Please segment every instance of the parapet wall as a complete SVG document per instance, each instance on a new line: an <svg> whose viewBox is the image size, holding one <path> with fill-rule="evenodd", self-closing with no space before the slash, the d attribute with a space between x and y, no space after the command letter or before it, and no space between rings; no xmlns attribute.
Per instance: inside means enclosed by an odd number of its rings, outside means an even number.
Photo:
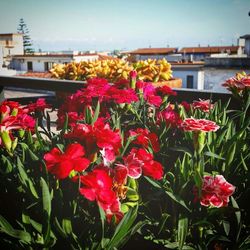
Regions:
<svg viewBox="0 0 250 250"><path fill-rule="evenodd" d="M250 67L250 57L244 58L212 58L208 57L210 58L205 58L205 67L208 66L208 67L225 68L243 68Z"/></svg>

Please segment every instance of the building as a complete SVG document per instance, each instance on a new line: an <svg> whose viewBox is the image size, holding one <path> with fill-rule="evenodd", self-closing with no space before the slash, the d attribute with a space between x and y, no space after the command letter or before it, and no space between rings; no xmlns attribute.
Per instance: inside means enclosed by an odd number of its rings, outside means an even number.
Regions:
<svg viewBox="0 0 250 250"><path fill-rule="evenodd" d="M4 67L8 67L8 66L10 62L12 54L13 55L20 54L21 56L24 52L23 47L23 34L15 33L8 33L6 34L0 34L0 48L1 52L0 55L2 58L1 60L0 58L1 65Z"/></svg>
<svg viewBox="0 0 250 250"><path fill-rule="evenodd" d="M27 55L16 55L12 56L11 68L24 72L29 71L40 72L44 72L48 71L52 68L53 64L65 64L74 61L74 62L87 61L93 61L98 59L100 55L96 54L89 54L77 53L74 52L70 53L58 53L54 54L50 53L38 53Z"/></svg>
<svg viewBox="0 0 250 250"><path fill-rule="evenodd" d="M198 62L196 63L172 63L173 77L176 78L181 78L182 80L182 88L198 89L200 90L204 89L204 62Z"/></svg>
<svg viewBox="0 0 250 250"><path fill-rule="evenodd" d="M239 46L243 47L244 53L245 54L249 57L250 57L250 34L246 34L248 35L241 36L238 40L238 42Z"/></svg>
<svg viewBox="0 0 250 250"><path fill-rule="evenodd" d="M239 46L209 46L207 47L185 47L181 49L178 53L182 54L183 59L187 61L204 61L206 57L209 57L214 54L218 54L235 55L240 55L242 51L241 47Z"/></svg>
<svg viewBox="0 0 250 250"><path fill-rule="evenodd" d="M167 57L171 55L176 54L177 50L177 48L139 48L139 49L132 51L128 52L128 53L130 56L130 61L134 61L152 59L162 59L164 58L168 60L168 58Z"/></svg>

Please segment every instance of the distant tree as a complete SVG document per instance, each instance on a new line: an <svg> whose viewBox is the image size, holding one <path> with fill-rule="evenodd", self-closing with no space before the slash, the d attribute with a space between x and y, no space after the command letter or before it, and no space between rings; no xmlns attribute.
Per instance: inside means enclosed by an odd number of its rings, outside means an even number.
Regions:
<svg viewBox="0 0 250 250"><path fill-rule="evenodd" d="M33 53L34 53L34 50L32 46L32 41L30 37L28 28L22 17L19 22L18 29L17 27L17 32L23 34L23 40L24 54Z"/></svg>

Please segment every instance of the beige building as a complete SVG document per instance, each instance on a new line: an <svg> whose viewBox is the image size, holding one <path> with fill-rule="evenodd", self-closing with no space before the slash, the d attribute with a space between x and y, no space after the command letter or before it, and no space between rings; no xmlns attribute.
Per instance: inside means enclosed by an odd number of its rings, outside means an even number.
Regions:
<svg viewBox="0 0 250 250"><path fill-rule="evenodd" d="M1 66L6 67L9 65L11 58L12 55L20 55L24 54L23 45L23 34L15 33L9 33L5 34L0 34L0 46L1 54L0 52L1 57L0 62L1 62Z"/></svg>

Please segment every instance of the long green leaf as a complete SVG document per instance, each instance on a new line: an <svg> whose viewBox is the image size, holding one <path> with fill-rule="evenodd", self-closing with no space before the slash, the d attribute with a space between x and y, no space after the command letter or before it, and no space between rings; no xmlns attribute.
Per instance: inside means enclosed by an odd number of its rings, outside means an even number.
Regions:
<svg viewBox="0 0 250 250"><path fill-rule="evenodd" d="M192 211L188 208L183 199L182 200L179 196L168 191L165 191L165 192L169 197L182 206L190 212Z"/></svg>
<svg viewBox="0 0 250 250"><path fill-rule="evenodd" d="M188 218L186 217L182 217L184 218L179 218L178 223L178 231L177 238L178 236L179 249L182 250L185 242L188 230Z"/></svg>

